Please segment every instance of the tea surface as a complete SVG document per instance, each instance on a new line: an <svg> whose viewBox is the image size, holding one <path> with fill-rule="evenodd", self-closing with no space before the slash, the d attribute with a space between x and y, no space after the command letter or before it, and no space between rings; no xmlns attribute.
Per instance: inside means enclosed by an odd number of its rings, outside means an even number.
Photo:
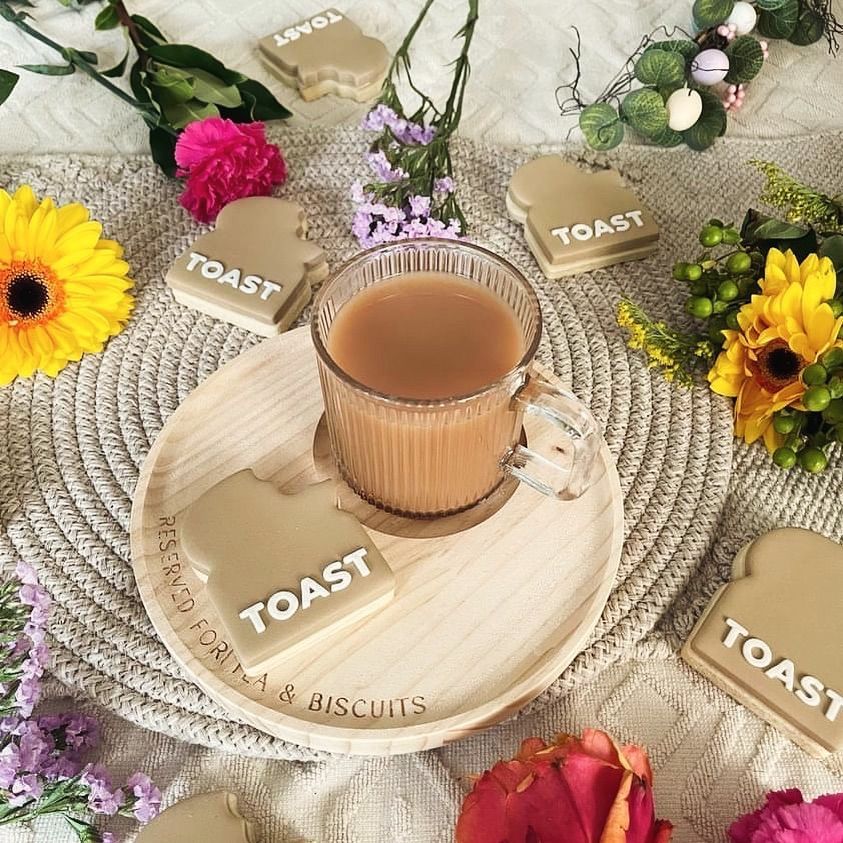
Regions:
<svg viewBox="0 0 843 843"><path fill-rule="evenodd" d="M525 351L522 331L518 319L509 306L493 292L470 280L446 273L416 273L396 277L364 289L342 307L331 326L327 344L329 354L342 369L356 380L379 392L398 397L416 399L440 399L466 395L493 383L517 365Z"/></svg>

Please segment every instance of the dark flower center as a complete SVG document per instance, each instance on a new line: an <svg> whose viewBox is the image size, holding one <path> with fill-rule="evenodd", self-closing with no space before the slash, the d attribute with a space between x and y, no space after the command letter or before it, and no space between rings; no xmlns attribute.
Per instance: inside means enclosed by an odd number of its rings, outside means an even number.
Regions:
<svg viewBox="0 0 843 843"><path fill-rule="evenodd" d="M7 290L7 303L9 310L20 318L34 318L44 313L50 301L50 295L48 286L42 278L30 272L21 272L10 279Z"/></svg>
<svg viewBox="0 0 843 843"><path fill-rule="evenodd" d="M789 385L798 379L804 363L801 357L790 349L786 342L782 340L775 340L758 351L756 361L750 361L749 365L756 382L763 388L769 392L774 393Z"/></svg>

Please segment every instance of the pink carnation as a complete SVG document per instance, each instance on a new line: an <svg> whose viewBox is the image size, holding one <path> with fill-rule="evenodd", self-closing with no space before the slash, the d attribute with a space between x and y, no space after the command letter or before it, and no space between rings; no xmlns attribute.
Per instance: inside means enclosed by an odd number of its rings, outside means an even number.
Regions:
<svg viewBox="0 0 843 843"><path fill-rule="evenodd" d="M795 789L768 793L763 807L738 819L729 829L730 840L734 843L843 843L843 794L821 796L811 802L805 802L801 792Z"/></svg>
<svg viewBox="0 0 843 843"><path fill-rule="evenodd" d="M183 131L176 144L175 153L179 177L188 179L180 203L200 222L211 223L226 204L244 197L269 195L274 185L282 184L287 176L287 167L278 147L267 141L263 123L237 124L230 120L218 117L210 117L189 124Z"/></svg>

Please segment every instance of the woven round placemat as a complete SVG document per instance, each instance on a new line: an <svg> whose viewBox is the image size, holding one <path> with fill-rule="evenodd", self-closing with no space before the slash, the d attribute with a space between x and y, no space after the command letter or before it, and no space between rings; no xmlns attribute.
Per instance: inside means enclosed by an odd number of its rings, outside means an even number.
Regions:
<svg viewBox="0 0 843 843"><path fill-rule="evenodd" d="M132 496L142 461L166 420L193 388L221 365L258 341L257 337L174 303L162 280L167 268L201 230L177 204L179 185L164 178L147 158L44 157L0 159L0 184L12 188L24 182L62 202L83 201L125 247L137 284L137 306L128 329L99 355L89 355L51 380L41 375L0 390L0 553L7 564L19 556L35 564L56 605L51 630L55 674L63 681L138 724L184 739L238 753L306 760L320 754L279 741L231 717L194 686L158 640L139 600L131 569L128 534ZM541 355L591 405L617 462L625 499L626 542L617 582L589 646L531 709L596 674L650 632L688 580L710 544L726 490L731 454L729 407L704 389L673 389L628 350L614 317L620 295L631 294L660 314L680 311L681 295L668 267L693 237L701 214L712 213L733 185L723 170L722 153L695 157L676 151L625 149L612 158L662 225L662 245L654 257L561 281L548 281L538 270L518 227L507 219L503 200L509 176L530 154L459 141L456 152L461 191L474 239L506 256L524 270L539 291L547 328ZM278 194L299 201L308 211L311 237L325 247L332 265L356 251L349 233L351 180L365 175L366 136L354 129L313 131L281 130L275 134L291 165L292 176ZM697 208L698 196L705 193L712 208ZM602 166L601 158L581 163Z"/></svg>

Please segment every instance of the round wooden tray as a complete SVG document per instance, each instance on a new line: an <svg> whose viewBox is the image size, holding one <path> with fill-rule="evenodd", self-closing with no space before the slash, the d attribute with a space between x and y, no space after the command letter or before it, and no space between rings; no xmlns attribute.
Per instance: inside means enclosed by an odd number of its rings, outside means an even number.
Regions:
<svg viewBox="0 0 843 843"><path fill-rule="evenodd" d="M600 478L588 493L574 502L558 502L516 483L505 484L490 500L466 513L432 521L414 521L378 512L340 483L340 503L364 523L396 574L396 596L385 609L319 643L318 649L293 658L263 677L245 677L201 582L186 562L174 570L171 547L163 554L158 531L211 486L246 466L287 493L332 475L333 468L321 418L323 407L309 330L303 328L266 341L228 364L193 392L167 423L147 458L135 494L131 531L133 562L141 597L161 640L199 686L223 707L273 735L307 747L349 754L388 755L434 748L505 719L544 690L583 648L607 600L619 562L623 535L622 494L608 447L602 447ZM524 429L528 442L550 434L549 427L529 417Z"/></svg>

